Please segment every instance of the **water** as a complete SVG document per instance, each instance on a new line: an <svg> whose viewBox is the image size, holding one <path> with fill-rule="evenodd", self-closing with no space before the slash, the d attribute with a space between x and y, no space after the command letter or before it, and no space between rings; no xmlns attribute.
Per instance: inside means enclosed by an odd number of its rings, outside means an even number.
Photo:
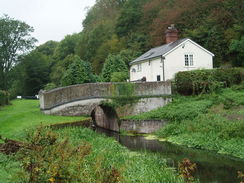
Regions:
<svg viewBox="0 0 244 183"><path fill-rule="evenodd" d="M133 151L147 151L157 153L163 158L167 159L168 165L177 168L178 166L178 162L182 161L184 158L188 158L193 162L197 164L197 169L195 177L199 179L201 183L237 183L241 181L237 179L237 171L241 171L244 172L244 160L238 159L233 158L229 156L220 155L212 152L190 148L183 146L176 145L166 142L161 142L157 140L148 140L141 136L121 136L117 133L102 129L98 128L97 127L96 132L106 134L106 135L114 138L121 144L129 149Z"/></svg>

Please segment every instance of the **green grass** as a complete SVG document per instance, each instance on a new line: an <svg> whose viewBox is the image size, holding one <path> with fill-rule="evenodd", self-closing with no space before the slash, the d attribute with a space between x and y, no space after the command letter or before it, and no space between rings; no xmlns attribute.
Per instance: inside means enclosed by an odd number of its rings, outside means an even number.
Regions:
<svg viewBox="0 0 244 183"><path fill-rule="evenodd" d="M219 153L226 154L241 158L244 158L244 120L230 120L219 114L215 114L211 113L209 114L201 115L193 120L185 120L181 122L173 122L169 124L164 128L160 129L156 134L161 138L167 138L168 141L179 144L186 145L192 147L204 149L213 150Z"/></svg>
<svg viewBox="0 0 244 183"><path fill-rule="evenodd" d="M12 180L14 175L16 175L18 174L16 173L21 171L20 165L21 167L21 163L17 160L15 156L10 156L3 154L0 153L0 182L3 183L14 182L9 180Z"/></svg>
<svg viewBox="0 0 244 183"><path fill-rule="evenodd" d="M183 183L184 181L179 177L174 169L167 167L166 162L160 155L149 153L142 153L132 152L122 146L115 140L104 135L98 134L89 129L76 127L74 128L68 128L56 130L55 131L58 135L58 141L61 142L68 139L68 142L75 147L85 143L91 144L91 152L84 158L82 169L76 175L81 177L83 183L89 183L100 182L100 180L104 174L104 171L108 171L112 167L119 171L122 182L131 183L143 183L147 182L154 183L162 182L173 183ZM19 153L15 156L9 156L0 154L0 182L10 183L11 182L25 182L28 178L28 172L25 172L21 166L27 159L19 159ZM68 170L72 170L72 165L77 164L76 159L71 158L72 162L69 167L64 167ZM55 152L57 152L56 145L51 145L48 149ZM45 161L47 168L48 166L48 161ZM45 176L45 174L40 174L40 176ZM29 136L26 141L30 140Z"/></svg>
<svg viewBox="0 0 244 183"><path fill-rule="evenodd" d="M88 158L89 163L94 163L97 157L102 158L104 168L112 166L118 168L121 172L124 178L125 182L132 183L138 183L151 182L149 183L166 182L170 183L173 182L183 182L182 180L176 177L173 170L167 167L165 160L158 156L154 154L144 153L131 152L126 148L122 146L118 142L111 138L107 138L105 135L97 134L89 129L79 128L67 128L58 131L63 136L68 136L74 145L80 144L82 140L89 143L92 145L92 152Z"/></svg>
<svg viewBox="0 0 244 183"><path fill-rule="evenodd" d="M177 176L177 172L173 168L168 168L164 159L157 155L149 153L138 153L129 151L128 149L122 146L116 141L103 135L98 134L89 129L75 127L77 128L67 128L56 130L54 131L58 134L58 138L60 142L66 139L75 147L85 142L91 144L91 153L85 158L84 165L81 176L86 175L90 175L84 178L84 182L91 183L96 182L96 179L103 175L102 171L111 169L111 167L115 167L122 176L123 182L134 183L142 183L146 182L155 183L161 182L176 183L183 183L183 180ZM16 138L27 142L31 140L27 135L27 131L33 131L35 126L42 124L49 124L53 123L80 120L84 118L80 117L65 117L44 115L39 110L38 101L28 100L17 100L12 101L12 105L1 108L0 115L0 131L2 135L11 138ZM27 177L22 167L22 161L17 154L16 156L9 156L0 154L0 182L19 182L22 176ZM75 163L74 158L71 164Z"/></svg>
<svg viewBox="0 0 244 183"><path fill-rule="evenodd" d="M72 117L56 116L46 115L42 113L41 112L39 106L39 101L37 100L13 100L10 105L4 107L0 107L0 134L4 137L15 139L19 139L21 135L26 129L34 127L41 124L45 125L63 122L79 121L85 119L84 117Z"/></svg>
<svg viewBox="0 0 244 183"><path fill-rule="evenodd" d="M149 120L154 119L158 120L163 119L169 122L166 126L160 129L156 134L159 138L164 138L171 142L197 148L213 150L219 153L226 154L241 158L244 158L244 118L243 114L244 104L244 91L242 87L235 86L232 88L223 89L218 93L208 94L197 96L177 96L173 98L173 102L163 107L148 112L133 116L126 117L127 119L140 120Z"/></svg>
<svg viewBox="0 0 244 183"><path fill-rule="evenodd" d="M242 90L236 90L229 88L225 89L223 89L221 93L215 94L207 94L199 96L187 96L189 97L181 96L176 96L173 98L173 102L163 107L147 112L137 115L124 117L126 118L124 119L143 120L158 120L162 119L170 121L174 121L191 120L195 119L199 115L208 113L210 107L214 105L222 103L226 109L231 108L237 106L244 105L244 91Z"/></svg>
<svg viewBox="0 0 244 183"><path fill-rule="evenodd" d="M155 110L138 115L132 116L127 117L127 119L140 120L155 120L164 119L172 121L176 121L174 120L180 121L186 119L193 119L200 114L205 113L206 113L208 109L212 104L213 102L210 100L202 99L204 100L198 100L194 99L192 100L188 100L184 98L182 98L164 107L159 108Z"/></svg>
<svg viewBox="0 0 244 183"><path fill-rule="evenodd" d="M91 145L91 152L84 158L82 169L75 174L81 177L82 182L87 183L101 182L102 177L106 171L110 170L112 166L119 172L122 182L127 183L143 183L147 182L154 183L164 182L171 183L183 183L184 181L179 177L174 169L167 167L166 162L162 157L156 154L148 153L141 153L133 152L122 146L115 140L104 135L98 134L91 130L86 128L74 127L76 128L68 128L56 130L55 131L58 135L58 141L61 142L68 139L68 141L72 146L76 147L82 144L87 143ZM4 172L0 177L0 181L9 182L21 182L28 174L28 172L24 172L20 165L21 165L21 161L26 161L26 159L16 161L14 157L10 156L0 156L4 160L0 164L0 172ZM72 166L76 163L76 159L71 158L72 162L66 169L68 170L72 170ZM50 145L49 150L51 152L57 152L56 145ZM47 167L49 167L48 160L45 162ZM45 173L39 176L46 177ZM51 156L51 153L47 153L50 155ZM16 157L18 157L17 153Z"/></svg>
<svg viewBox="0 0 244 183"><path fill-rule="evenodd" d="M221 93L212 95L205 95L198 98L198 102L196 98L188 97L188 100L181 100L182 104L175 103L169 104L173 107L164 108L169 114L174 113L178 114L180 111L184 111L183 106L190 108L189 110L193 115L188 115L182 114L182 118L178 119L170 120L171 122L157 132L156 131L156 135L161 138L165 138L170 142L197 148L212 150L222 154L226 154L241 158L244 158L244 118L243 113L244 95L244 91L242 90L225 89ZM167 110L171 108L172 110L174 106L182 106L182 108L176 109L176 111ZM212 101L212 105L205 105L206 103L199 101L207 101ZM189 106L190 103L194 104L196 101L198 105Z"/></svg>

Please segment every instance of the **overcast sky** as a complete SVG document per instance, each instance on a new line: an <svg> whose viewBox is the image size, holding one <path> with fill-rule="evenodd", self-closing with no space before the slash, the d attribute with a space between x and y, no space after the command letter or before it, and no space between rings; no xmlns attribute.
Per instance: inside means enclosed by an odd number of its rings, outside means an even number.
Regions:
<svg viewBox="0 0 244 183"><path fill-rule="evenodd" d="M30 26L34 27L35 31L32 35L39 41L36 45L39 45L49 40L59 41L64 38L65 35L74 33L82 31L82 22L86 15L86 8L94 5L95 0L0 0L0 16L6 14L13 18L26 22Z"/></svg>

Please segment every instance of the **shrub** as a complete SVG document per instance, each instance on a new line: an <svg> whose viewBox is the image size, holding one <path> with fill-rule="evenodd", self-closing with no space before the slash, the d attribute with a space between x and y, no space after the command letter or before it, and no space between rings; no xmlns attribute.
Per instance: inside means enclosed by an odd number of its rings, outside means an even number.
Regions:
<svg viewBox="0 0 244 183"><path fill-rule="evenodd" d="M54 83L49 83L45 85L44 90L49 90L53 89L57 87Z"/></svg>
<svg viewBox="0 0 244 183"><path fill-rule="evenodd" d="M0 106L6 105L9 104L9 95L7 91L0 90Z"/></svg>
<svg viewBox="0 0 244 183"><path fill-rule="evenodd" d="M218 68L220 69L206 70L200 70L188 71L180 72L176 74L175 79L176 91L181 94L186 95L208 93L216 91L220 88L227 87L229 87L235 84L239 84L242 82L243 78L243 69L239 68Z"/></svg>
<svg viewBox="0 0 244 183"><path fill-rule="evenodd" d="M111 82L125 82L128 78L128 73L126 72L113 72L111 75Z"/></svg>
<svg viewBox="0 0 244 183"><path fill-rule="evenodd" d="M92 145L87 142L83 141L80 142L79 145L73 145L71 141L67 137L62 138L56 133L47 128L40 127L35 132L27 136L28 143L18 152L17 157L20 159L23 170L19 174L16 181L37 183L42 182L60 183L75 182L81 182L85 183L92 182L91 180L95 179L99 182L113 183L120 182L121 178L120 172L116 168L112 166L105 169L103 162L99 157L95 158L94 163L89 163L89 159L91 155L92 151Z"/></svg>
<svg viewBox="0 0 244 183"><path fill-rule="evenodd" d="M75 55L73 58L73 62L70 66L69 64L68 70L65 71L63 76L61 80L61 84L62 86L66 86L70 85L87 83L94 82L94 78L92 72L91 64L88 62L82 60L77 56Z"/></svg>
<svg viewBox="0 0 244 183"><path fill-rule="evenodd" d="M128 69L121 56L119 55L109 55L106 59L104 64L103 67L102 71L101 76L102 77L104 82L110 82L111 80L112 73L117 72L128 72Z"/></svg>

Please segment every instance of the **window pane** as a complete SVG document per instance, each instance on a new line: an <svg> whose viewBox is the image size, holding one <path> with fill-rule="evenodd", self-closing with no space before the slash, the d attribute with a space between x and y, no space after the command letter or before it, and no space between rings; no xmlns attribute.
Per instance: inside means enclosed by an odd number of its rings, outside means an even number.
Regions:
<svg viewBox="0 0 244 183"><path fill-rule="evenodd" d="M185 55L185 66L189 66L189 60L188 55Z"/></svg>
<svg viewBox="0 0 244 183"><path fill-rule="evenodd" d="M190 61L190 66L193 66L193 55L189 55Z"/></svg>
<svg viewBox="0 0 244 183"><path fill-rule="evenodd" d="M138 64L137 67L137 72L140 72L141 70L141 64Z"/></svg>

